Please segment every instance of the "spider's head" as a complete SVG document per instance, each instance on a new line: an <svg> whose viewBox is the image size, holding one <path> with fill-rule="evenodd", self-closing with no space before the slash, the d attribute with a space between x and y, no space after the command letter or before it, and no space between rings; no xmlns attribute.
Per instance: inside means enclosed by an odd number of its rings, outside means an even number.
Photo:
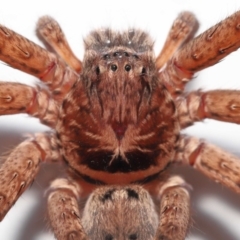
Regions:
<svg viewBox="0 0 240 240"><path fill-rule="evenodd" d="M89 95L91 99L98 98L101 106L101 113L106 122L121 123L137 123L140 113L139 107L150 99L151 93L156 84L156 76L157 74L154 62L155 60L154 54L152 49L153 43L148 34L142 31L136 30L131 30L121 33L106 29L92 32L85 40L85 47L86 51L83 63L83 80L88 90Z"/></svg>

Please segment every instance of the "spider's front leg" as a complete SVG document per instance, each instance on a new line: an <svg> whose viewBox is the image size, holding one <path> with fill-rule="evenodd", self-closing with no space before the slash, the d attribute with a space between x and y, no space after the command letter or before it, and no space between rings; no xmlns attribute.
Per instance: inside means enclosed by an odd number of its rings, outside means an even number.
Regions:
<svg viewBox="0 0 240 240"><path fill-rule="evenodd" d="M52 97L48 91L39 87L35 88L30 86L18 83L4 82L0 82L0 115L16 114L21 113L26 113L31 115L40 119L40 121L46 125L52 127L56 125L57 119L59 115L59 106L57 102Z"/></svg>
<svg viewBox="0 0 240 240"><path fill-rule="evenodd" d="M173 55L180 46L181 46L192 38L198 28L198 23L195 17L192 13L188 12L183 12L179 14L179 15L175 20L168 34L167 38L163 47L161 51L156 60L156 65L157 69L161 69Z"/></svg>
<svg viewBox="0 0 240 240"><path fill-rule="evenodd" d="M60 154L58 150L56 141L55 137L51 134L36 134L34 138L25 141L15 148L14 150L7 158L0 168L0 187L1 185L0 194L0 220L2 220L7 213L11 207L17 200L20 196L33 181L39 169L40 163L44 161L55 160L61 159Z"/></svg>
<svg viewBox="0 0 240 240"><path fill-rule="evenodd" d="M236 50L240 47L240 11L238 11L227 18L209 29L184 45L178 50L168 62L166 66L162 72L160 72L160 76L164 85L168 88L169 92L175 97L180 95L184 89L187 82L192 79L193 75L197 72L203 69L213 65L217 63L222 59L232 52Z"/></svg>
<svg viewBox="0 0 240 240"><path fill-rule="evenodd" d="M82 68L82 64L80 60L76 57L69 45L63 32L60 26L57 21L56 21L52 18L48 16L44 16L39 19L37 26L37 30L41 37L43 37L47 44L49 44L58 54L69 66L77 72L81 72Z"/></svg>
<svg viewBox="0 0 240 240"><path fill-rule="evenodd" d="M51 53L34 43L17 33L1 25L0 26L0 60L1 60L7 63L11 66L29 74L35 76L48 85L49 89L53 92L53 98L61 101L63 97L67 94L72 86L78 79L78 75L72 68L68 67L62 59Z"/></svg>

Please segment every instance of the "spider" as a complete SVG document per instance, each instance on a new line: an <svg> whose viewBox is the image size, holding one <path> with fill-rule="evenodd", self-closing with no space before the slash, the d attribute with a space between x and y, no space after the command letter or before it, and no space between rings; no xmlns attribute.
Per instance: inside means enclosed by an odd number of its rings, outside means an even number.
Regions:
<svg viewBox="0 0 240 240"><path fill-rule="evenodd" d="M169 176L170 166L177 163L190 165L212 179L239 193L240 179L240 164L238 158L217 147L195 138L181 134L180 131L196 122L208 118L229 122L240 123L239 112L240 103L238 99L239 91L226 90L183 92L185 86L193 77L195 73L218 62L227 55L238 48L240 44L240 11L234 14L197 37L193 38L199 24L191 12L183 12L175 19L161 53L155 58L153 50L153 42L148 34L140 30L130 29L124 32L120 32L105 28L91 32L85 39L85 55L83 61L78 60L72 51L58 23L49 16L41 17L37 26L38 33L56 54L44 49L4 26L0 25L0 59L13 67L37 77L41 80L42 85L34 87L18 83L0 82L0 115L9 114L26 113L37 118L44 124L52 128L50 132L38 133L23 142L15 148L0 167L0 220L4 218L8 211L34 179L41 165L45 162L62 163L66 169L66 178L59 178L52 182L47 193L48 216L53 233L58 240L69 239L159 239L180 240L185 239L190 223L190 200L188 184L179 176ZM78 201L87 198L83 212L79 207Z"/></svg>

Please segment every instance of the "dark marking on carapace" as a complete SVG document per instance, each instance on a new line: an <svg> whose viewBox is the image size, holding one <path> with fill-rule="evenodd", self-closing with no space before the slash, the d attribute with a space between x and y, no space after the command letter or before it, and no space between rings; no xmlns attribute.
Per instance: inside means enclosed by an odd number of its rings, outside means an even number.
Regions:
<svg viewBox="0 0 240 240"><path fill-rule="evenodd" d="M148 169L151 165L156 165L156 159L160 153L160 150L156 150L148 153L140 152L142 151L137 151L129 152L125 153L125 157L124 159L121 155L115 156L113 159L113 152L102 151L94 152L89 152L85 151L80 153L79 155L82 156L80 164L87 165L90 169L112 173L121 172L125 173Z"/></svg>

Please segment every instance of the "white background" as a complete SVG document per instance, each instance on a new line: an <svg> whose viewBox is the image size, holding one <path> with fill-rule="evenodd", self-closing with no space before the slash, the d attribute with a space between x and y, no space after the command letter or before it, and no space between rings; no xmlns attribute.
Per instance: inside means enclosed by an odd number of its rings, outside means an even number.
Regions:
<svg viewBox="0 0 240 240"><path fill-rule="evenodd" d="M83 53L83 45L82 38L92 29L104 26L125 29L134 26L148 31L156 41L155 50L159 52L168 31L174 19L180 11L187 10L194 12L201 23L199 31L200 33L240 8L240 0L168 0L162 1L158 0L140 0L136 1L124 0L117 1L97 0L76 1L72 0L53 1L49 0L8 0L0 3L0 23L5 25L34 41L41 44L35 35L35 25L39 17L47 14L52 16L59 21L75 53L82 59ZM240 240L240 196L216 184L190 168L177 168L175 171L183 175L188 182L193 186L192 197L192 226L188 239L197 240L209 239L214 240ZM49 240L54 239L52 235L47 233L47 227L45 203L43 199L44 191L48 184L57 174L53 166L45 166L41 171L34 184L19 200L0 224L0 240ZM201 89L205 90L219 88L240 89L240 52L235 52L221 63L198 74L196 79L191 84L190 89ZM204 139L240 156L240 127L234 124L220 123L216 121L206 120L202 123L197 123L186 131L187 133ZM13 146L21 141L24 134L47 130L47 128L40 125L37 120L24 115L0 117L0 144L1 152L9 151ZM34 77L19 72L0 63L0 80L26 82L34 85Z"/></svg>

